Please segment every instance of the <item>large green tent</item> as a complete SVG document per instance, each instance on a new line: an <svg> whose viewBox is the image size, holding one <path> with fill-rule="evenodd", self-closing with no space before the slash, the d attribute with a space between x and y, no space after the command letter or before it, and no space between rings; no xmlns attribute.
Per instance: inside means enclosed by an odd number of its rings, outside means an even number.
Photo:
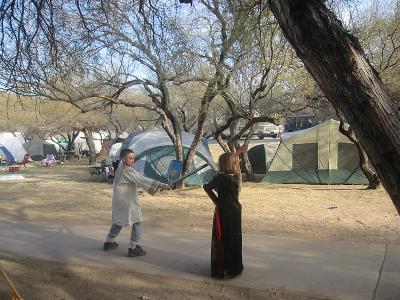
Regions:
<svg viewBox="0 0 400 300"><path fill-rule="evenodd" d="M334 120L330 120L311 128L299 131L287 133L282 136L281 141L273 159L267 171L264 181L276 183L299 183L322 184L369 184L359 167L359 156L356 146L345 136L339 132L339 122Z"/></svg>

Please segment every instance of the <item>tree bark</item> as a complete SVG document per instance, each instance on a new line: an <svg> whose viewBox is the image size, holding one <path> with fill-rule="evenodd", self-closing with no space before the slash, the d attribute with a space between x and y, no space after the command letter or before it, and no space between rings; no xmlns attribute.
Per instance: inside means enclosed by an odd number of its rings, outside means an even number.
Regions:
<svg viewBox="0 0 400 300"><path fill-rule="evenodd" d="M333 106L341 111L352 127L362 146L365 150L385 188L390 196L398 212L400 213L400 115L394 101L389 98L377 73L368 61L357 39L346 31L331 11L328 10L322 1L314 0L295 1L287 0L269 0L270 6L283 32L294 48L297 54Z"/></svg>
<svg viewBox="0 0 400 300"><path fill-rule="evenodd" d="M248 156L248 152L246 151L244 151L244 152L240 154L240 156L242 163L243 168L241 169L242 173L245 173L246 175L246 181L254 182L255 180L255 176ZM248 149L248 147L250 143L253 132L253 130L251 129L244 142Z"/></svg>

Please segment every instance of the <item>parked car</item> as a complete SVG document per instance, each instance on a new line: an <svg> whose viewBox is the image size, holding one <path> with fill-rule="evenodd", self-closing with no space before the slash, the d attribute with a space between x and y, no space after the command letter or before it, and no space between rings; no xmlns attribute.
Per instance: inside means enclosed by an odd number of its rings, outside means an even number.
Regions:
<svg viewBox="0 0 400 300"><path fill-rule="evenodd" d="M286 132L291 132L305 129L310 128L319 124L319 122L318 118L314 115L298 115L300 116L296 116L287 118L285 123L284 130Z"/></svg>

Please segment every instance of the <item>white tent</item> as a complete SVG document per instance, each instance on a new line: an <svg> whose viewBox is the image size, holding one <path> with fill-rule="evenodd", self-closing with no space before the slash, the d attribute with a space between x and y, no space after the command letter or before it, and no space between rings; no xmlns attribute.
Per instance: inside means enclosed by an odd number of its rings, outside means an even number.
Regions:
<svg viewBox="0 0 400 300"><path fill-rule="evenodd" d="M89 150L89 148L87 144L85 135L83 132L79 132L78 136L75 139L73 143L75 149L80 149L81 151L85 151ZM96 153L100 153L100 152L102 148L102 142L105 137L105 135L104 134L100 134L96 132L93 132L93 138L95 146ZM67 146L67 143L63 142L59 142L65 147Z"/></svg>
<svg viewBox="0 0 400 300"><path fill-rule="evenodd" d="M8 150L14 157L16 161L21 162L22 162L25 154L27 153L22 144L20 140L16 134L9 132L3 132L1 133L0 134L0 144L4 145Z"/></svg>
<svg viewBox="0 0 400 300"><path fill-rule="evenodd" d="M80 148L82 151L89 150L89 148L86 142L86 138L84 133L82 132L81 131L76 139L75 139L74 143L75 149L77 146L79 150ZM102 146L102 141L104 138L104 136L96 132L94 132L92 133L95 146L96 153L100 153Z"/></svg>

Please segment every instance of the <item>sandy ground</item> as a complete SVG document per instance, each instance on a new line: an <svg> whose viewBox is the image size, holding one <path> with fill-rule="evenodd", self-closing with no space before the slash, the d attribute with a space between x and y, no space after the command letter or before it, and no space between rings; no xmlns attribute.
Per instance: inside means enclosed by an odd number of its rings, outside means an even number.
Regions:
<svg viewBox="0 0 400 300"><path fill-rule="evenodd" d="M373 243L383 243L400 244L400 219L388 195L382 188L377 190L366 190L364 186L271 185L266 183L244 183L240 197L243 208L242 225L244 233L260 234L340 241L359 241ZM31 295L26 299L196 299L315 299L308 295L301 295L282 290L256 290L231 287L223 282L194 282L160 277L155 281L153 276L122 272L116 272L89 267L58 264L23 258L18 259L0 255L0 263L14 281L21 293ZM0 218L7 220L62 222L66 224L94 224L109 225L111 221L111 184L92 181L88 173L87 161L81 160L67 163L53 168L44 168L35 163L20 171L27 180L11 182L0 181ZM201 188L186 188L188 189L164 192L153 197L146 195L141 198L146 227L160 227L170 230L185 228L195 231L210 231L212 221L213 205ZM4 298L4 286L0 280L0 299ZM213 146L213 155L217 157L219 150Z"/></svg>

